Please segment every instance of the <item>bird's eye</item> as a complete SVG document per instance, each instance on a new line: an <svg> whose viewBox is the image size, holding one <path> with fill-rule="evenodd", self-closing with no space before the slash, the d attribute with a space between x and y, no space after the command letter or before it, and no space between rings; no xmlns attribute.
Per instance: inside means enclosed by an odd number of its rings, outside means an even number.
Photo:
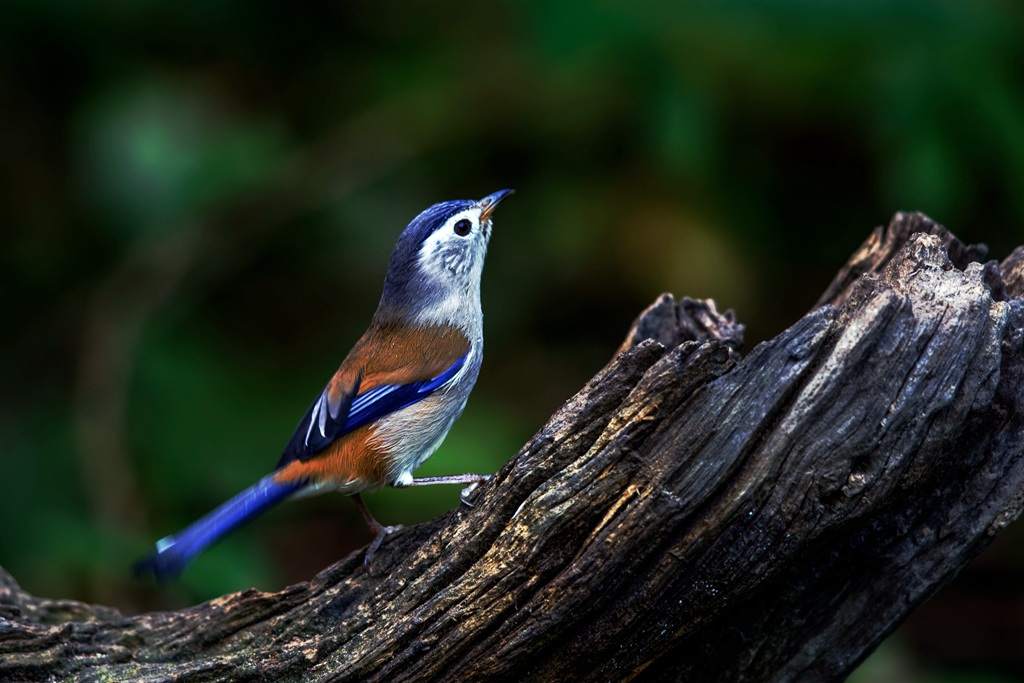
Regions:
<svg viewBox="0 0 1024 683"><path fill-rule="evenodd" d="M454 226L454 231L457 235L462 236L466 236L471 232L472 225L471 221L467 219L460 219Z"/></svg>

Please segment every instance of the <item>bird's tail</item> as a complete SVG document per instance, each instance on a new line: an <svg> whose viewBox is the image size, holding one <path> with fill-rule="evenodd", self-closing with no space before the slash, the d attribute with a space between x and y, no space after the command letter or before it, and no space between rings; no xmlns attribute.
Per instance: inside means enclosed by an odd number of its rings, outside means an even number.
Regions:
<svg viewBox="0 0 1024 683"><path fill-rule="evenodd" d="M302 482L277 483L273 479L273 475L269 475L223 504L182 531L159 540L153 553L135 563L133 568L137 577L152 572L160 582L176 578L193 558L219 539L273 506L294 494L306 484Z"/></svg>

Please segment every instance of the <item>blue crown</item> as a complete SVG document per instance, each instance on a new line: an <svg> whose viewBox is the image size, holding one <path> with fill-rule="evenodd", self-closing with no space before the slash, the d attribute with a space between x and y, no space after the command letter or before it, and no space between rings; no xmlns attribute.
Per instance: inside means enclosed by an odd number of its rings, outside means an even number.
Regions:
<svg viewBox="0 0 1024 683"><path fill-rule="evenodd" d="M423 288L422 276L418 272L418 259L421 246L428 237L443 226L449 218L458 213L477 206L479 202L472 200L451 200L435 204L423 211L412 220L399 237L391 257L381 301L393 304L408 303L410 291L422 296L429 296L429 291Z"/></svg>

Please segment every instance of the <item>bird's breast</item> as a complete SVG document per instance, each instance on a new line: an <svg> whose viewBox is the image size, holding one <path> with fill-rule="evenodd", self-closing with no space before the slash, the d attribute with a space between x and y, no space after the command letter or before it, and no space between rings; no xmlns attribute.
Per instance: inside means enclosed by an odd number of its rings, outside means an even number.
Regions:
<svg viewBox="0 0 1024 683"><path fill-rule="evenodd" d="M437 450L455 421L462 413L479 372L481 360L480 346L475 345L466 364L457 376L447 385L428 397L382 418L373 427L368 442L371 448L383 454L388 464L388 484L394 484L404 473L409 475Z"/></svg>

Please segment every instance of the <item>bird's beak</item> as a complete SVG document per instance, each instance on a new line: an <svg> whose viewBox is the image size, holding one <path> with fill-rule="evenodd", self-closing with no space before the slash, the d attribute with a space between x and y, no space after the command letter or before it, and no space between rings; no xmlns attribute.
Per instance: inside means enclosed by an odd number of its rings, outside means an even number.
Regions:
<svg viewBox="0 0 1024 683"><path fill-rule="evenodd" d="M479 201L479 205L482 209L480 217L480 222L482 223L488 220L493 212L500 202L510 195L514 193L514 189L505 189L487 196Z"/></svg>

